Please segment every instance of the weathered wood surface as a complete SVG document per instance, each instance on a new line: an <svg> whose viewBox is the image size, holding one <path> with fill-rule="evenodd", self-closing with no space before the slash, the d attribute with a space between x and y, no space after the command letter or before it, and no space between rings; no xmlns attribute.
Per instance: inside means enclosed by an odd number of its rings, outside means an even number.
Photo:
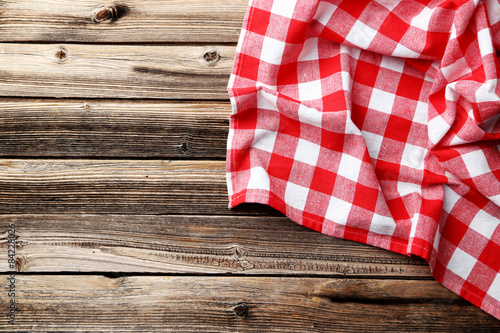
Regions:
<svg viewBox="0 0 500 333"><path fill-rule="evenodd" d="M415 331L438 332L499 332L500 322L461 299L434 281L425 262L357 243L331 238L301 227L268 207L253 205L227 210L224 155L230 109L226 89L247 0L216 2L212 0L125 0L117 2L98 0L0 0L0 256L0 331L11 332L97 331L102 332L234 332ZM8 273L8 235L15 223L17 273ZM17 301L16 325L8 324L9 301ZM10 274L15 274L16 297L8 296Z"/></svg>
<svg viewBox="0 0 500 333"><path fill-rule="evenodd" d="M31 331L166 332L326 332L379 332L400 332L415 331L438 332L492 332L500 330L500 323L442 287L435 281L363 280L323 278L278 277L128 276L113 278L91 275L87 276L33 275L17 275L15 279L18 289L16 294L17 310L16 325L9 325L5 316L0 317L0 327L10 329L10 332ZM0 284L6 290L8 282L7 276L1 275ZM7 308L8 304L6 298L0 298L0 307Z"/></svg>
<svg viewBox="0 0 500 333"><path fill-rule="evenodd" d="M124 43L201 42L205 43L236 42L242 25L242 21L248 0L217 1L213 0L125 0L117 2L102 0L81 0L77 1L65 0L5 0L0 2L0 41L45 42Z"/></svg>
<svg viewBox="0 0 500 333"><path fill-rule="evenodd" d="M88 160L68 159L60 160L0 159L0 213L83 213L174 214L251 214L252 210L238 209L230 211L227 207L227 194L224 161L197 161L193 160L183 161L159 160ZM262 213L267 214L272 211L262 206ZM254 213L261 213L253 209Z"/></svg>
<svg viewBox="0 0 500 333"><path fill-rule="evenodd" d="M431 278L429 267L423 260L414 259L377 248L326 236L296 224L284 217L210 216L135 216L113 215L65 215L0 215L0 251L7 258L6 236L9 226L14 224L17 237L17 269L21 272L149 272L214 274L218 273L279 275L283 274L336 275L356 277ZM0 270L8 270L7 261L0 261Z"/></svg>
<svg viewBox="0 0 500 333"><path fill-rule="evenodd" d="M155 101L85 100L50 100L0 99L0 156L21 157L109 157L118 158L122 157L135 158L153 157L160 158L188 158L225 159L229 116L231 111L230 102L183 102L179 103Z"/></svg>
<svg viewBox="0 0 500 333"><path fill-rule="evenodd" d="M219 45L185 46L158 45L145 47L141 45L36 44L0 43L0 96L17 97L123 98L130 99L140 98L151 99L209 99L228 100L226 88L234 57L235 47Z"/></svg>

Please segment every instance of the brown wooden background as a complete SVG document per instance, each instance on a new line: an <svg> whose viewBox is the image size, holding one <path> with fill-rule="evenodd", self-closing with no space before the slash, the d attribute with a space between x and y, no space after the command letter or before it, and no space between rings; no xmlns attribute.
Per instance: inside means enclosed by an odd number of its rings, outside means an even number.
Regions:
<svg viewBox="0 0 500 333"><path fill-rule="evenodd" d="M500 322L464 301L434 281L425 262L360 244L328 237L302 227L266 207L251 204L228 211L225 184L225 148L230 108L226 88L247 0L131 0L114 3L95 0L0 0L0 248L3 254L0 261L0 332L86 331L133 332L160 331L183 332L242 332L407 331L492 332L500 330ZM9 321L7 238L11 223L17 236L15 299L18 304L14 326Z"/></svg>

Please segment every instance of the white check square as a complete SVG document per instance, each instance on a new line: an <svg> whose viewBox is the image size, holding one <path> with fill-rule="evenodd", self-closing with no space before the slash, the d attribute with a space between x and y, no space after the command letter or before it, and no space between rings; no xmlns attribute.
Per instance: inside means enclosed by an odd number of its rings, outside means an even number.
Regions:
<svg viewBox="0 0 500 333"><path fill-rule="evenodd" d="M308 197L309 189L305 187L288 182L286 187L285 194L285 203L296 209L303 211Z"/></svg>
<svg viewBox="0 0 500 333"><path fill-rule="evenodd" d="M325 216L328 219L334 222L339 224L346 225L351 208L352 204L342 200L335 197L331 197Z"/></svg>
<svg viewBox="0 0 500 333"><path fill-rule="evenodd" d="M272 153L274 149L274 145L276 140L277 134L277 132L260 129L256 129L255 131L253 143L252 143L251 147L255 148Z"/></svg>
<svg viewBox="0 0 500 333"><path fill-rule="evenodd" d="M262 49L260 57L261 60L273 64L278 65L281 63L282 57L286 44L286 43L269 37L265 37L262 45Z"/></svg>
<svg viewBox="0 0 500 333"><path fill-rule="evenodd" d="M403 153L401 161L401 165L421 170L425 169L424 168L424 159L427 153L427 149L417 146L406 143Z"/></svg>
<svg viewBox="0 0 500 333"><path fill-rule="evenodd" d="M485 210L479 210L475 216L470 224L470 228L479 233L490 240L493 234L500 224L500 220L484 211Z"/></svg>
<svg viewBox="0 0 500 333"><path fill-rule="evenodd" d="M388 114L391 114L392 109L395 99L395 95L391 93L374 88L371 95L369 104L369 108Z"/></svg>
<svg viewBox="0 0 500 333"><path fill-rule="evenodd" d="M380 66L387 69L395 71L401 73L403 73L405 65L405 61L403 59L384 55L382 58Z"/></svg>
<svg viewBox="0 0 500 333"><path fill-rule="evenodd" d="M396 227L396 223L392 217L388 217L376 214L374 214L373 217L372 221L370 225L370 231L378 234L387 235L393 235L394 231Z"/></svg>
<svg viewBox="0 0 500 333"><path fill-rule="evenodd" d="M477 261L475 258L463 251L459 248L456 248L447 266L448 269L462 278L462 279L467 280L467 278L474 267Z"/></svg>
<svg viewBox="0 0 500 333"><path fill-rule="evenodd" d="M411 26L427 31L429 25L430 19L432 16L432 11L429 7L425 6L423 10L417 15L413 18L411 22Z"/></svg>
<svg viewBox="0 0 500 333"><path fill-rule="evenodd" d="M437 144L443 137L448 131L451 126L440 116L438 116L428 121L428 128L429 138L432 143Z"/></svg>
<svg viewBox="0 0 500 333"><path fill-rule="evenodd" d="M302 104L300 104L298 111L299 120L301 123L305 123L321 128L322 124L322 117L323 113L313 108L309 108Z"/></svg>
<svg viewBox="0 0 500 333"><path fill-rule="evenodd" d="M451 213L452 209L454 208L456 203L460 200L461 196L451 189L448 185L444 184L443 183L444 195L443 206L443 210L447 212L447 213Z"/></svg>
<svg viewBox="0 0 500 333"><path fill-rule="evenodd" d="M486 0L485 2L488 10L488 17L490 21L490 26L492 26L496 23L500 21L500 15L497 14L500 13L500 2L497 1L499 0Z"/></svg>
<svg viewBox="0 0 500 333"><path fill-rule="evenodd" d="M318 145L302 139L299 139L294 159L308 164L314 166L316 166L320 151L321 147Z"/></svg>
<svg viewBox="0 0 500 333"><path fill-rule="evenodd" d="M392 55L405 58L416 58L421 55L420 54L398 43L392 54Z"/></svg>
<svg viewBox="0 0 500 333"><path fill-rule="evenodd" d="M500 206L500 194L496 195L488 195L487 197L498 206Z"/></svg>
<svg viewBox="0 0 500 333"><path fill-rule="evenodd" d="M407 182L398 181L397 184L397 190L399 194L403 197L410 194L417 193L421 196L421 185Z"/></svg>
<svg viewBox="0 0 500 333"><path fill-rule="evenodd" d="M378 159L378 155L379 155L384 137L380 135L376 134L366 131L362 131L362 134L365 140L365 141L370 157L375 160Z"/></svg>
<svg viewBox="0 0 500 333"><path fill-rule="evenodd" d="M480 53L482 57L495 52L493 48L492 38L489 27L488 28L480 30L477 34L477 38L479 45Z"/></svg>
<svg viewBox="0 0 500 333"><path fill-rule="evenodd" d="M262 90L259 90L258 94L257 103L257 107L260 109L278 111L277 104L277 97Z"/></svg>
<svg viewBox="0 0 500 333"><path fill-rule="evenodd" d="M462 154L462 159L471 177L476 177L490 172L489 164L482 150L476 150L463 155Z"/></svg>
<svg viewBox="0 0 500 333"><path fill-rule="evenodd" d="M325 1L321 1L319 4L315 14L314 19L320 23L325 26L327 25L331 17L338 7L335 5Z"/></svg>
<svg viewBox="0 0 500 333"><path fill-rule="evenodd" d="M469 73L471 73L471 70L469 66L464 58L460 58L457 60L452 64L443 68L442 67L442 72L448 82L452 82L457 80L459 78Z"/></svg>
<svg viewBox="0 0 500 333"><path fill-rule="evenodd" d="M342 155L338 170L338 175L342 176L355 182L357 181L359 174L361 169L362 161L350 155L346 154L342 154Z"/></svg>
<svg viewBox="0 0 500 333"><path fill-rule="evenodd" d="M500 301L500 273L497 273L497 274L490 287L489 286L488 295L489 295L499 301Z"/></svg>
<svg viewBox="0 0 500 333"><path fill-rule="evenodd" d="M270 179L268 174L264 168L260 167L254 167L250 169L250 177L249 182L247 188L250 189L255 189L270 190Z"/></svg>
<svg viewBox="0 0 500 333"><path fill-rule="evenodd" d="M321 81L319 80L313 80L315 81L311 81L298 84L299 96L300 100L304 101L311 100L321 99L322 97L322 88Z"/></svg>
<svg viewBox="0 0 500 333"><path fill-rule="evenodd" d="M346 37L347 41L362 49L367 49L373 40L377 33L377 31L362 23L361 21L357 20Z"/></svg>
<svg viewBox="0 0 500 333"><path fill-rule="evenodd" d="M311 37L313 38L309 38L304 42L301 53L299 54L298 61L304 61L317 60L319 59L318 48L318 38L316 37Z"/></svg>
<svg viewBox="0 0 500 333"><path fill-rule="evenodd" d="M428 104L423 102L418 101L416 106L415 113L413 118L413 122L419 123L422 124L427 124L428 116Z"/></svg>
<svg viewBox="0 0 500 333"><path fill-rule="evenodd" d="M484 102L489 101L499 101L500 99L496 92L498 80L496 79L492 79L494 80L488 80L483 83L476 91L475 96L476 94L476 100Z"/></svg>
<svg viewBox="0 0 500 333"><path fill-rule="evenodd" d="M401 1L387 0L378 0L377 2L381 5L388 9L390 11L392 11L400 2Z"/></svg>
<svg viewBox="0 0 500 333"><path fill-rule="evenodd" d="M294 11L296 3L296 0L274 0L273 3L271 10L272 13L275 14L289 18L292 18L293 16Z"/></svg>

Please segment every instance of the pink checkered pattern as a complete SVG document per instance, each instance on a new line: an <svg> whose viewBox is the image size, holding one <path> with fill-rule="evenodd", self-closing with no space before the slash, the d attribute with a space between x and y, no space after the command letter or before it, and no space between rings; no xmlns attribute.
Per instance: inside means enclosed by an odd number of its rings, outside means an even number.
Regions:
<svg viewBox="0 0 500 333"><path fill-rule="evenodd" d="M252 0L249 5L237 49L235 61L228 89L233 107L228 141L227 174L230 208L246 201L267 204L284 213L295 222L328 235L362 242L407 255L419 255L427 260L436 279L451 290L500 319L500 109L499 61L495 52L500 49L500 3L496 0L341 1L337 0Z"/></svg>

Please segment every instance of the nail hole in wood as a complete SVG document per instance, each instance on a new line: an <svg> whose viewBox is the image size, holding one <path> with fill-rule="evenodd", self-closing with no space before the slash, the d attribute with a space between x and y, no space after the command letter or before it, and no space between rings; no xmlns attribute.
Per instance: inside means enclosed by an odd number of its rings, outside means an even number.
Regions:
<svg viewBox="0 0 500 333"><path fill-rule="evenodd" d="M130 10L128 6L117 4L106 6L98 9L93 13L92 18L92 23L112 23L125 16Z"/></svg>
<svg viewBox="0 0 500 333"><path fill-rule="evenodd" d="M217 64L220 60L220 55L217 51L213 50L213 51L206 52L203 57L204 59L209 65L213 65Z"/></svg>

